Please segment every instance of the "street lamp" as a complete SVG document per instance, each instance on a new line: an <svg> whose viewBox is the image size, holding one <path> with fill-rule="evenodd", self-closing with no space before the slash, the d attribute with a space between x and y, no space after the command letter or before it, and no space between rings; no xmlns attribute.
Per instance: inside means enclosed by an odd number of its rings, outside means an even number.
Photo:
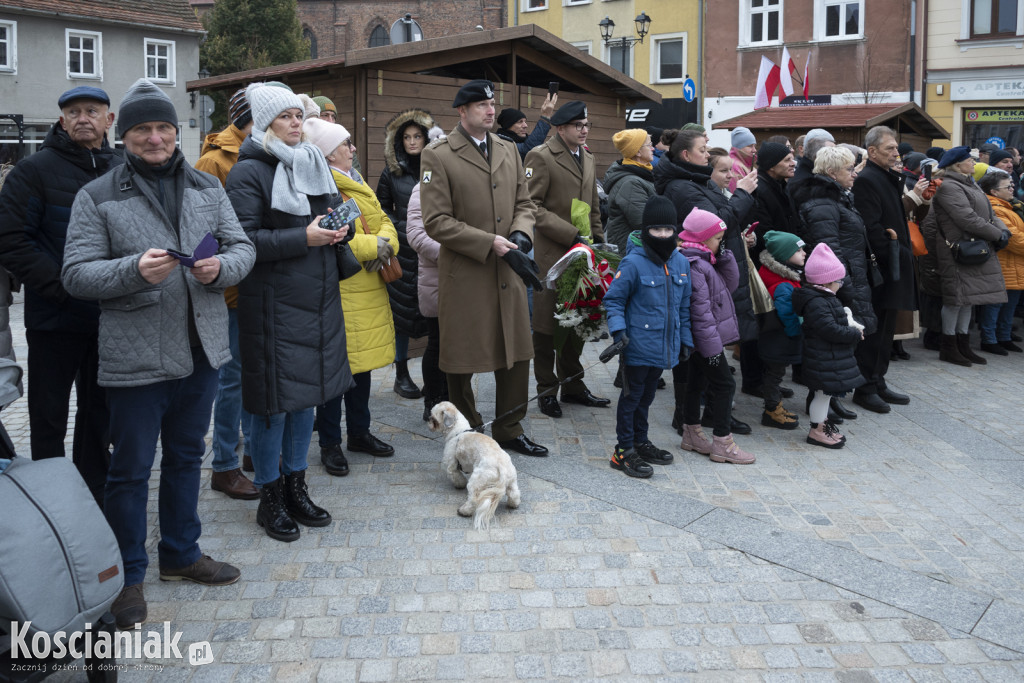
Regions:
<svg viewBox="0 0 1024 683"><path fill-rule="evenodd" d="M620 47L622 54L622 72L627 73L627 50L637 43L643 43L644 37L649 33L651 18L643 11L634 19L635 30L639 37L624 37L613 39L615 24L607 15L599 24L600 32L605 45L610 48Z"/></svg>

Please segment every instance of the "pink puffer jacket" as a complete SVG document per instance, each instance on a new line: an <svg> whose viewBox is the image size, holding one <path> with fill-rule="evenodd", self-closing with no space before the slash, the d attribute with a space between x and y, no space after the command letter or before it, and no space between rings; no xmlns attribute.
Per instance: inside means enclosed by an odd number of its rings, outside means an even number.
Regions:
<svg viewBox="0 0 1024 683"><path fill-rule="evenodd" d="M420 196L420 186L417 182L411 193L407 209L406 236L410 245L418 254L417 292L420 312L426 317L438 317L438 268L437 263L440 245L426 234L422 219Z"/></svg>

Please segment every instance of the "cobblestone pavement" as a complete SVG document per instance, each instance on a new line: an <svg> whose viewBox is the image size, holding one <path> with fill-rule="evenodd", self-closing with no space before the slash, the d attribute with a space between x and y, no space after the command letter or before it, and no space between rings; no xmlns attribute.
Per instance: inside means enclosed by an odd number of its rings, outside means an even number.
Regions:
<svg viewBox="0 0 1024 683"><path fill-rule="evenodd" d="M1024 470L1019 431L1021 358L996 358L985 368L947 369L912 343L913 361L893 363L890 384L913 395L912 403L884 417L865 414L844 426L850 444L838 452L803 444L804 431L777 432L758 427L759 402L738 394L736 416L755 425L754 435L737 439L759 456L753 467L722 466L681 450L670 426L672 390L660 391L653 412L652 440L673 450L677 461L646 481L629 480L606 465L614 439L614 412L564 405L565 417L553 421L531 407L526 430L553 451L550 459L515 458L524 500L519 510L500 509L491 530L478 532L454 512L465 496L448 484L440 467L441 446L420 419L421 403L396 397L390 368L374 373L374 433L396 446L396 457L383 460L350 453L351 476L331 478L310 451L310 495L334 514L335 523L322 529L303 528L302 539L288 545L271 540L254 524L256 501L233 501L209 489L209 470L204 470L200 507L203 551L242 567L243 580L225 588L160 582L152 566L145 585L153 629L167 619L184 644L210 641L216 662L200 667L156 659L127 662L121 680L522 680L993 681L1024 681L1024 605L1020 507ZM20 451L29 452L24 399L1 414ZM610 367L597 364L587 372L594 393L613 396ZM493 414L493 384L479 376L478 393L483 414ZM20 304L11 311L20 359L25 360ZM156 558L156 476L151 485L151 557ZM595 362L601 342L587 345L585 366ZM73 670L55 680L85 680Z"/></svg>

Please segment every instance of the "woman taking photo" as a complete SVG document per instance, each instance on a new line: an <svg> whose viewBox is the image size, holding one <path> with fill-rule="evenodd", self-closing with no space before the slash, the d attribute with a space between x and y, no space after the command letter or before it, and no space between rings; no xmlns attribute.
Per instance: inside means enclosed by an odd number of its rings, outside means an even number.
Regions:
<svg viewBox="0 0 1024 683"><path fill-rule="evenodd" d="M935 252L942 296L940 360L968 367L972 364L986 364L986 360L973 352L969 345L969 329L972 307L976 305L1002 304L1007 302L1006 288L999 261L991 253L1007 243L1010 233L994 214L992 206L973 178L975 163L967 146L958 146L945 152L939 162L939 170L932 175L943 178L932 200L932 208L921 228L929 250ZM975 263L967 263L954 257L952 246L968 248L983 246L989 246L985 253L978 256Z"/></svg>
<svg viewBox="0 0 1024 683"><path fill-rule="evenodd" d="M653 181L653 166L654 150L651 138L643 129L628 129L614 133L613 142L622 158L611 165L604 176L603 186L608 196L608 221L604 232L609 243L617 244L620 254L625 255L629 233L642 228L642 214L647 201L655 192Z"/></svg>
<svg viewBox="0 0 1024 683"><path fill-rule="evenodd" d="M399 235L396 249L403 273L401 278L387 284L394 320L396 353L394 357L396 371L394 391L404 398L415 399L421 397L421 391L413 381L408 370L408 347L410 338L419 338L428 333L426 320L419 310L417 294L417 277L418 261L416 253L409 246L406 231L407 212L410 195L419 178L421 153L428 142L428 132L434 125L431 115L423 110L411 109L398 114L386 125L385 154L386 167L381 174L375 196Z"/></svg>
<svg viewBox="0 0 1024 683"><path fill-rule="evenodd" d="M694 207L715 214L723 220L727 227L722 243L734 254L744 255L743 232L747 227L755 206L752 194L758 185L756 171L750 172L737 181L735 193L729 198L712 179L713 170L708 164L709 158L705 135L695 130L680 130L671 140L669 150L654 168L654 182L656 191L673 201L679 216L688 216ZM732 293L741 339L747 341L756 339L758 330L749 291L749 284L746 258L737 258L736 263L739 273L738 286ZM673 369L676 398L676 408L672 425L678 430L682 429L683 390L686 382L686 364L681 363ZM750 434L750 426L730 416L732 433ZM706 421L710 427L710 414Z"/></svg>
<svg viewBox="0 0 1024 683"><path fill-rule="evenodd" d="M272 539L292 542L301 536L296 521L311 527L331 524L330 514L310 501L304 477L314 418L314 406L348 390L354 384L346 356L345 332L338 289L338 249L345 250L350 229L328 230L318 227L336 190L326 162L317 148L305 141L302 131L303 104L290 90L255 82L246 89L254 126L240 147L239 160L227 177L226 190L243 229L256 247L256 265L239 286L238 320L242 367L243 407L251 416L252 455L256 485L262 487L256 521Z"/></svg>
<svg viewBox="0 0 1024 683"><path fill-rule="evenodd" d="M348 450L380 457L392 456L395 449L370 433L371 419L369 404L372 370L390 365L395 356L395 333L387 288L380 272L386 263L397 255L399 241L395 228L372 191L353 167L354 142L344 126L311 118L303 124L305 132L327 160L334 183L343 200L353 199L362 213L350 227L355 233L348 245L363 269L340 283L340 304L344 314L348 361L355 384L353 388L324 402L317 408L317 427L322 460L329 474L344 477L350 471L341 446L341 406L344 401Z"/></svg>

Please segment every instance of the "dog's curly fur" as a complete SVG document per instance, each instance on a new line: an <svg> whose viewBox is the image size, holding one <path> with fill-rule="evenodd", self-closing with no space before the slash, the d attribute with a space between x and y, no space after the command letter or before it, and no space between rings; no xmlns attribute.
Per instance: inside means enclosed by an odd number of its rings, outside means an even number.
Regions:
<svg viewBox="0 0 1024 683"><path fill-rule="evenodd" d="M443 463L450 481L458 488L467 488L468 499L458 510L458 514L466 517L473 516L475 529L487 529L503 495L507 494L507 507L514 509L520 505L521 499L517 481L517 473L508 454L489 436L471 430L468 422L452 403L446 401L433 406L429 421L429 430L445 434L445 443Z"/></svg>

